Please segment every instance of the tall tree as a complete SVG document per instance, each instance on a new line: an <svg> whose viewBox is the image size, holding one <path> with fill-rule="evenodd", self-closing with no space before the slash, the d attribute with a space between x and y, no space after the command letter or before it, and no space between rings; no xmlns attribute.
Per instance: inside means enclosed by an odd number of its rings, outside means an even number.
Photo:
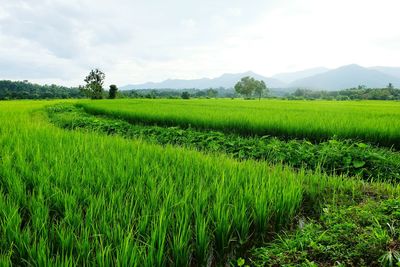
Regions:
<svg viewBox="0 0 400 267"><path fill-rule="evenodd" d="M267 90L267 88L264 82L265 81L259 81L253 78L254 77L245 76L247 77L243 77L238 83L237 82L234 88L237 93L244 96L246 98L250 98L254 92L261 98L263 91Z"/></svg>
<svg viewBox="0 0 400 267"><path fill-rule="evenodd" d="M103 85L105 77L105 75L102 71L98 69L93 69L95 70L91 70L89 74L84 80L87 84L83 87L80 87L82 91L84 91L87 96L93 99L102 99L103 97Z"/></svg>
<svg viewBox="0 0 400 267"><path fill-rule="evenodd" d="M206 92L207 96L211 98L219 96L218 95L218 91L214 89L210 88L206 90Z"/></svg>
<svg viewBox="0 0 400 267"><path fill-rule="evenodd" d="M235 91L239 94L244 96L245 98L249 98L252 94L254 90L253 84L254 78L247 76L248 77L243 77L239 82L238 81L234 87Z"/></svg>
<svg viewBox="0 0 400 267"><path fill-rule="evenodd" d="M267 94L268 92L268 88L266 86L265 82L261 80L262 81L257 81L256 79L255 85L255 89L254 89L256 94L258 95L259 99L260 100L264 92Z"/></svg>
<svg viewBox="0 0 400 267"><path fill-rule="evenodd" d="M117 94L118 89L116 85L112 84L114 85L110 85L109 94L109 99L115 99Z"/></svg>

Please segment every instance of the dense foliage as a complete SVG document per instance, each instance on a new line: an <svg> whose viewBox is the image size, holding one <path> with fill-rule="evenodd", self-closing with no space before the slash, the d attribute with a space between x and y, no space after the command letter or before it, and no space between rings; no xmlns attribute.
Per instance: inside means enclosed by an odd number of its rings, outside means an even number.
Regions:
<svg viewBox="0 0 400 267"><path fill-rule="evenodd" d="M347 266L400 266L400 202L399 198L379 200L369 198L355 205L328 205L324 208L319 220L300 221L297 231L282 236L267 247L260 248L254 251L253 264L261 266Z"/></svg>
<svg viewBox="0 0 400 267"><path fill-rule="evenodd" d="M233 89L218 88L214 89L210 88L208 89L202 89L204 90L196 89L154 89L150 90L146 89L128 90L120 91L120 96L123 98L146 98L150 99L163 98L181 98L182 92L188 92L191 98L214 98L218 97L223 98L232 98L237 96Z"/></svg>
<svg viewBox="0 0 400 267"><path fill-rule="evenodd" d="M389 88L376 89L361 87L337 91L318 91L306 89L298 89L287 98L292 99L315 99L338 100L400 100L400 89L396 89L391 87Z"/></svg>
<svg viewBox="0 0 400 267"><path fill-rule="evenodd" d="M112 86L111 84L109 90L109 94L108 98L111 99L115 99L117 97L118 89L116 85L112 84Z"/></svg>
<svg viewBox="0 0 400 267"><path fill-rule="evenodd" d="M267 88L265 82L261 80L257 80L252 77L248 76L244 77L240 80L240 81L235 84L234 88L236 92L237 93L245 97L245 98L249 98L253 95L257 96L259 99L261 98L263 93L267 91Z"/></svg>
<svg viewBox="0 0 400 267"><path fill-rule="evenodd" d="M187 91L183 92L182 91L181 98L184 99L190 99L190 95L189 92L185 92Z"/></svg>
<svg viewBox="0 0 400 267"><path fill-rule="evenodd" d="M25 81L16 81L2 80L0 83L0 100L19 99L55 99L76 98L91 97L93 92L97 92L92 97L100 98L108 97L112 99L117 97L124 98L146 98L150 99L163 98L169 98L176 99L181 98L183 92L187 92L190 98L236 98L241 95L232 88L227 88L191 89L157 89L117 90L113 87L106 96L102 89L102 84L100 87L91 85L91 91L88 91L86 87L72 87L72 88L56 85L41 85L35 84ZM255 90L251 91L249 97L253 95L257 97L261 96L265 97L270 90L271 96L287 98L291 100L295 99L299 100L306 99L310 100L314 99L335 100L400 100L400 89L391 88L374 89L362 87L354 88L338 91L318 91L306 89L298 89L292 93L288 94L281 90L275 89L263 89L263 87L256 87L260 89L256 93Z"/></svg>
<svg viewBox="0 0 400 267"><path fill-rule="evenodd" d="M17 99L55 99L78 98L83 98L84 94L77 88L70 88L62 86L54 85L40 85L22 81L16 81L2 80L0 83L0 100Z"/></svg>
<svg viewBox="0 0 400 267"><path fill-rule="evenodd" d="M102 71L98 69L95 69L90 71L90 73L86 76L84 80L86 84L85 86L80 86L80 90L85 93L86 96L91 98L92 99L102 99L104 94L103 83L104 85L105 75ZM111 88L110 87L110 92L112 92Z"/></svg>

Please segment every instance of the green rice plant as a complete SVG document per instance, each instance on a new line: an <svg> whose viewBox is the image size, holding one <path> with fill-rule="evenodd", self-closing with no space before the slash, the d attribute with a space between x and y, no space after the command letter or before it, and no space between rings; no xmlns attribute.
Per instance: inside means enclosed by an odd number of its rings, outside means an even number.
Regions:
<svg viewBox="0 0 400 267"><path fill-rule="evenodd" d="M190 206L180 207L175 206L174 208L173 217L170 219L175 223L172 227L173 234L170 238L172 261L175 266L186 266L190 264L192 249L191 239L193 235L192 234L192 228L190 222L192 216L192 212ZM187 198L182 201L188 200Z"/></svg>
<svg viewBox="0 0 400 267"><path fill-rule="evenodd" d="M400 103L392 101L314 101L310 102L304 101L270 100L256 101L217 99L208 100L196 99L186 101L166 99L153 100L143 99L120 99L122 100L78 102L88 113L106 115L123 119L133 123L139 122L160 125L203 128L208 129L215 129L227 132L233 132L246 135L265 135L280 136L284 138L304 138L317 141L326 140L335 136L339 138L348 138L367 141L390 147L400 148Z"/></svg>
<svg viewBox="0 0 400 267"><path fill-rule="evenodd" d="M225 153L241 160L246 159L263 160L273 163L280 163L287 164L296 169L306 168L311 170L318 169L329 174L337 175L360 176L369 181L384 181L397 182L400 178L400 153L384 148L380 148L357 141L330 139L326 141L314 144L306 140L295 140L285 141L271 136L255 137L243 137L236 135L213 131L208 132L191 129L182 129L178 127L163 127L139 125L133 125L121 120L90 115L69 104L62 103L55 106L47 107L48 114L52 122L61 127L73 130L78 129L87 129L108 134L119 135L130 138L140 139L150 142L164 145L171 144L213 153Z"/></svg>
<svg viewBox="0 0 400 267"><path fill-rule="evenodd" d="M210 222L209 223L210 218L204 215L204 208L199 205L196 205L195 212L194 217L195 215L195 220L194 229L195 233L194 235L195 239L194 250L194 256L199 266L205 266L210 256L210 250L211 238L209 226Z"/></svg>
<svg viewBox="0 0 400 267"><path fill-rule="evenodd" d="M128 140L116 135L109 136L91 131L65 131L49 123L43 111L44 105L54 105L57 101L8 101L0 104L0 263L15 265L76 266L98 266L133 265L142 266L223 265L230 261L231 253L243 246L250 247L288 226L305 203L311 206L323 203L335 193L338 199L348 194L355 198L365 192L366 182L299 170L295 172L288 167L250 160L238 161L223 155L201 153L192 149L156 145L137 140ZM398 189L389 185L378 186L386 196L395 195Z"/></svg>

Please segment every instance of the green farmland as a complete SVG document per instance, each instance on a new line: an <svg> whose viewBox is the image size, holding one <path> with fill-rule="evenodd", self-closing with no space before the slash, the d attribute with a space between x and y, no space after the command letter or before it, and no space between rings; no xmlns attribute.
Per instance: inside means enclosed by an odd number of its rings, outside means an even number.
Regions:
<svg viewBox="0 0 400 267"><path fill-rule="evenodd" d="M200 100L121 100L22 101L0 101L0 266L290 266L398 266L400 259L400 188L398 184L400 160L400 102L368 101L297 101L267 100L257 101L204 99Z"/></svg>
<svg viewBox="0 0 400 267"><path fill-rule="evenodd" d="M400 102L378 101L292 101L272 100L254 101L236 100L212 100L191 100L187 101L173 100L117 100L114 105L106 101L82 103L86 111L95 114L105 114L122 118L134 123L141 122L184 127L190 126L208 129L214 129L248 135L254 134L280 136L287 138L306 138L312 140L322 140L334 136L345 138L359 139L389 146L400 146Z"/></svg>

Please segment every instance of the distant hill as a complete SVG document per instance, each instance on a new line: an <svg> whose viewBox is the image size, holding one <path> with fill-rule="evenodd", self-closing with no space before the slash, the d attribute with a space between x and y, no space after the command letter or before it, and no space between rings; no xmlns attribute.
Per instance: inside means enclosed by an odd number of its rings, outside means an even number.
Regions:
<svg viewBox="0 0 400 267"><path fill-rule="evenodd" d="M368 69L354 64L345 66L301 79L295 81L289 84L289 87L296 88L321 89L326 90L338 90L355 87L362 85L373 88L379 88L386 87L390 83L396 86L400 86L400 78L395 77L374 69Z"/></svg>
<svg viewBox="0 0 400 267"><path fill-rule="evenodd" d="M284 73L274 75L274 76L271 77L286 83L290 83L295 81L301 79L315 75L328 71L330 69L323 67L316 67L318 68L314 68L301 71Z"/></svg>
<svg viewBox="0 0 400 267"><path fill-rule="evenodd" d="M124 86L120 88L121 90L140 89L185 89L194 88L198 89L217 88L222 87L227 88L231 88L243 77L247 76L251 76L256 79L265 81L268 87L273 88L282 88L286 87L286 84L276 79L272 78L268 78L250 71L249 72L232 74L224 74L216 78L211 79L207 78L189 80L177 79L169 79L159 83L153 83L153 82L141 84L129 85Z"/></svg>
<svg viewBox="0 0 400 267"><path fill-rule="evenodd" d="M388 75L396 77L400 79L400 67L390 67L376 66L376 67L369 68L372 69L379 71Z"/></svg>
<svg viewBox="0 0 400 267"><path fill-rule="evenodd" d="M120 87L121 90L142 89L198 89L217 88L221 87L226 88L233 88L237 81L246 76L251 76L258 80L264 80L267 86L275 91L289 92L299 88L304 88L318 90L338 90L352 88L361 85L371 88L382 88L391 83L396 87L400 88L400 68L390 67L375 67L367 68L354 64L332 69L321 67L309 69L302 71L278 74L271 77L266 77L250 71L248 72L232 74L224 74L216 78L207 78L187 80L181 79L170 79L157 83L152 82L141 84L128 85Z"/></svg>

